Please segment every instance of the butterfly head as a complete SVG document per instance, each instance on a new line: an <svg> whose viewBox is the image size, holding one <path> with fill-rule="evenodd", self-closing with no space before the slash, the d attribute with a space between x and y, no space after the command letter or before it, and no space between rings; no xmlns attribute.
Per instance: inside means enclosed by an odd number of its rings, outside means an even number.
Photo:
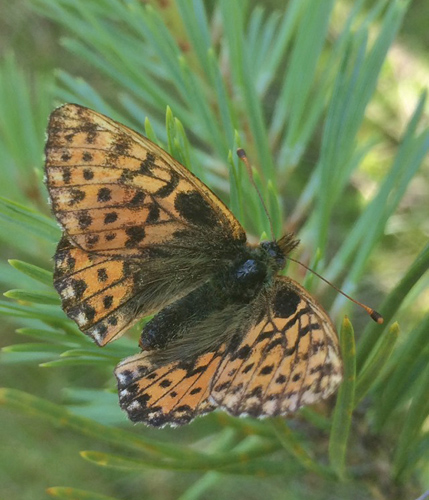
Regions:
<svg viewBox="0 0 429 500"><path fill-rule="evenodd" d="M266 258L268 262L269 267L276 271L283 269L285 265L286 260L286 256L299 244L299 240L295 239L293 233L288 233L277 241L265 241L260 244L260 247L264 253Z"/></svg>

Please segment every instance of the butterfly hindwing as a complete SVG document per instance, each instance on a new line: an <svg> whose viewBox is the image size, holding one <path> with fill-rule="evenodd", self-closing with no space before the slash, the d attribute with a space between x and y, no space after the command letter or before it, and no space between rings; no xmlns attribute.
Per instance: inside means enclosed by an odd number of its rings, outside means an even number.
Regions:
<svg viewBox="0 0 429 500"><path fill-rule="evenodd" d="M220 361L224 348L224 344L214 351L190 358L185 361L177 361L164 364L158 364L153 361L156 356L147 352L126 359L117 366L115 372L118 382L120 405L125 410L132 421L142 421L149 425L156 427L161 427L166 425L175 426L186 424L198 416L208 413L217 407L209 401L209 393L210 381Z"/></svg>
<svg viewBox="0 0 429 500"><path fill-rule="evenodd" d="M342 371L338 342L334 328L326 313L302 287L289 278L280 277L275 280L272 288L262 300L264 313L260 315L256 324L244 333L239 343L235 343L227 349L211 383L211 399L219 406L233 415L248 415L256 417L283 415L295 411L304 405L314 403L327 397L334 392L341 381Z"/></svg>
<svg viewBox="0 0 429 500"><path fill-rule="evenodd" d="M64 235L57 248L55 259L54 286L62 298L62 306L67 315L77 323L81 331L93 338L98 345L102 346L109 342L129 328L137 319L136 312L139 308L141 300L136 279L140 274L135 262L127 260L114 260L110 257L102 256L86 252L72 244Z"/></svg>

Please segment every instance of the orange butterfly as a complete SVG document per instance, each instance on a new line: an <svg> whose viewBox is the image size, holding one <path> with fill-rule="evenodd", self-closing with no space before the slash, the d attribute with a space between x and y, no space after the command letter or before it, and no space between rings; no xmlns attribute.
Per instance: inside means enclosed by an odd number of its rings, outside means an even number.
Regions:
<svg viewBox="0 0 429 500"><path fill-rule="evenodd" d="M158 427L186 424L199 415L221 408L233 415L260 417L286 414L330 396L341 382L342 368L337 337L329 317L311 295L295 281L276 274L285 266L285 257L299 242L289 233L277 241L264 242L257 246L247 244L244 230L226 206L198 179L162 149L136 132L94 111L75 104L67 104L53 111L50 119L46 149L46 178L53 211L64 232L55 255L54 285L61 296L64 312L101 347L119 336L140 318L158 312L144 327L140 342L142 352L121 362L116 369L121 407L126 410L130 419Z"/></svg>

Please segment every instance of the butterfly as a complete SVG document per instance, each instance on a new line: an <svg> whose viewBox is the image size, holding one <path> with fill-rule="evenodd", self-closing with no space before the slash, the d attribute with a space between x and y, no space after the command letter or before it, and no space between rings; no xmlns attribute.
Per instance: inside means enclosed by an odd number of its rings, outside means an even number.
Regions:
<svg viewBox="0 0 429 500"><path fill-rule="evenodd" d="M51 113L46 146L46 181L53 212L63 231L55 256L54 285L60 296L65 313L101 347L117 338L141 318L155 314L143 329L140 341L141 352L122 361L116 368L120 404L132 421L140 421L155 427L184 425L196 417L220 408L235 416L267 417L287 414L328 397L335 391L342 379L342 364L335 329L326 312L300 284L278 273L284 268L286 257L299 243L292 234L254 246L248 244L242 226L215 194L188 170L161 148L133 130L101 114L76 104L65 104Z"/></svg>

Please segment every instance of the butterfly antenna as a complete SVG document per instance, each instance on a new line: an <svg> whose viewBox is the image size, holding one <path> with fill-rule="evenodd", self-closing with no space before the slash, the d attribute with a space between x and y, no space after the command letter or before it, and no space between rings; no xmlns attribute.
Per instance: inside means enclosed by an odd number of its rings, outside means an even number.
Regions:
<svg viewBox="0 0 429 500"><path fill-rule="evenodd" d="M354 299L323 277L315 271L299 261L286 255L286 258L300 265L311 272L338 292L359 306L363 308L376 323L381 324L384 322L382 315L368 306ZM271 231L272 239L275 240L273 227L271 218L268 211L261 193L254 179L252 168L244 149L238 147L237 152L238 157L242 160L246 167L248 172L249 178L258 195L265 213L269 222Z"/></svg>
<svg viewBox="0 0 429 500"><path fill-rule="evenodd" d="M252 168L249 161L245 151L241 148L237 148L237 154L240 160L242 160L246 167L248 172L249 178L258 195L265 213L267 218L269 222L272 239L274 241L275 239L273 226L271 218L268 211L261 193L254 179L253 174Z"/></svg>
<svg viewBox="0 0 429 500"><path fill-rule="evenodd" d="M354 299L348 295L326 279L319 274L318 273L299 261L289 256L286 256L287 259L292 261L300 265L311 272L326 283L328 284L338 292L356 304L364 309L375 322L379 324L383 324L384 320L381 314L376 311L368 306Z"/></svg>

